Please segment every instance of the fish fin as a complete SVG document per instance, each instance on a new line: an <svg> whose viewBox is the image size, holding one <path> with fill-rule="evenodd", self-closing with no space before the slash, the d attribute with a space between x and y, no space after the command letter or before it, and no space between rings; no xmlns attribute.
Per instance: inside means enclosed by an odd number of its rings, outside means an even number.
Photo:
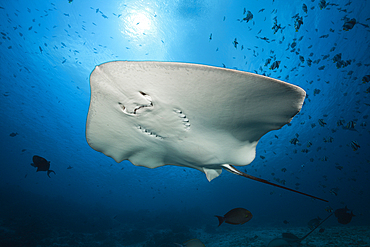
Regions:
<svg viewBox="0 0 370 247"><path fill-rule="evenodd" d="M35 167L37 166L33 163L31 163L31 166Z"/></svg>
<svg viewBox="0 0 370 247"><path fill-rule="evenodd" d="M294 192L320 200L325 202L329 202L328 201L311 195L295 190L289 188L276 184L270 182L266 180L249 175L236 169L236 168L229 164L223 164L222 167L226 170L237 175L239 175L250 179L264 183L271 185Z"/></svg>
<svg viewBox="0 0 370 247"><path fill-rule="evenodd" d="M56 174L53 170L49 170L48 169L47 174L50 179L50 175L49 175L51 172L55 174Z"/></svg>
<svg viewBox="0 0 370 247"><path fill-rule="evenodd" d="M206 175L207 178L209 182L213 180L213 179L217 177L222 173L222 169L210 169L203 167L203 170Z"/></svg>
<svg viewBox="0 0 370 247"><path fill-rule="evenodd" d="M216 216L215 214L215 217L217 217L219 221L219 223L218 228L225 220L225 218L221 216Z"/></svg>

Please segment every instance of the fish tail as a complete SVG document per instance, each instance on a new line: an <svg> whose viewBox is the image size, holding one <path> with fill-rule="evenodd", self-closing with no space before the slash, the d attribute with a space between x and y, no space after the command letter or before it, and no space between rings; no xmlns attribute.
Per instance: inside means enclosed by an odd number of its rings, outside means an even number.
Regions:
<svg viewBox="0 0 370 247"><path fill-rule="evenodd" d="M215 214L215 217L217 217L219 221L219 225L217 226L219 226L224 222L225 218L221 216L216 216Z"/></svg>

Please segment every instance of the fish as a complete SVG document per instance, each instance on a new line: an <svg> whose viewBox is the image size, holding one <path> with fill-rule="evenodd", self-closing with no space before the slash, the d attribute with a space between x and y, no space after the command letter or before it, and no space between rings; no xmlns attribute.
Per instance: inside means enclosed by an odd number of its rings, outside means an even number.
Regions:
<svg viewBox="0 0 370 247"><path fill-rule="evenodd" d="M316 217L318 218L315 218L311 220L307 223L308 226L311 230L317 227L320 223L322 219L320 217Z"/></svg>
<svg viewBox="0 0 370 247"><path fill-rule="evenodd" d="M251 20L253 19L253 14L249 11L247 11L247 13L246 17L243 18L243 21L246 21L247 23Z"/></svg>
<svg viewBox="0 0 370 247"><path fill-rule="evenodd" d="M351 130L355 130L356 122L352 121L349 121L345 127L343 128Z"/></svg>
<svg viewBox="0 0 370 247"><path fill-rule="evenodd" d="M294 27L296 32L298 32L299 28L300 30L301 25L303 25L303 17L297 17L295 20Z"/></svg>
<svg viewBox="0 0 370 247"><path fill-rule="evenodd" d="M174 243L176 246L181 247L205 247L205 245L198 239L192 239L188 241L187 241L182 244Z"/></svg>
<svg viewBox="0 0 370 247"><path fill-rule="evenodd" d="M357 23L355 18L353 18L351 19L346 21L343 25L343 29L344 31L348 31L353 28L356 23Z"/></svg>
<svg viewBox="0 0 370 247"><path fill-rule="evenodd" d="M282 233L282 237L280 238L276 238L269 242L270 243L266 246L269 247L286 247L301 246L301 242L306 238L316 229L322 224L329 218L334 214L331 214L326 218L308 233L304 236L305 237L300 238L295 235L291 233Z"/></svg>
<svg viewBox="0 0 370 247"><path fill-rule="evenodd" d="M332 213L333 212L333 208L332 208L329 206L328 205L325 209L325 211L330 212L328 213Z"/></svg>
<svg viewBox="0 0 370 247"><path fill-rule="evenodd" d="M328 3L327 5L326 0L320 0L319 5L320 10L321 10L327 7Z"/></svg>
<svg viewBox="0 0 370 247"><path fill-rule="evenodd" d="M329 192L330 193L333 195L337 196L338 194L339 188L331 188Z"/></svg>
<svg viewBox="0 0 370 247"><path fill-rule="evenodd" d="M324 228L320 228L319 231L321 233L322 233L326 230Z"/></svg>
<svg viewBox="0 0 370 247"><path fill-rule="evenodd" d="M256 157L256 146L260 138L269 131L280 128L289 123L302 107L306 94L302 88L269 77L236 70L189 63L161 62L113 61L96 66L90 76L91 93L85 133L87 142L91 148L112 158L117 162L128 160L134 165L155 168L169 164L196 169L204 173L208 181L215 179L225 170L234 174L320 200L327 201L321 198L288 188L248 174L238 170L234 167L249 165ZM231 106L235 111L224 111ZM241 128L239 123L245 123ZM240 114L233 114L236 110Z"/></svg>
<svg viewBox="0 0 370 247"><path fill-rule="evenodd" d="M288 224L289 222L286 220L283 221L284 224Z"/></svg>
<svg viewBox="0 0 370 247"><path fill-rule="evenodd" d="M240 225L238 224L243 224L247 222L252 219L253 215L252 214L249 210L242 208L235 208L226 213L224 216L216 216L215 214L215 217L217 217L219 221L219 226L224 222L229 224Z"/></svg>
<svg viewBox="0 0 370 247"><path fill-rule="evenodd" d="M303 4L302 9L306 14L308 10L307 8L307 5L305 4Z"/></svg>
<svg viewBox="0 0 370 247"><path fill-rule="evenodd" d="M370 75L366 75L362 78L362 82L365 83L369 82L370 80Z"/></svg>
<svg viewBox="0 0 370 247"><path fill-rule="evenodd" d="M73 167L72 166L68 166L67 169L72 169Z"/></svg>
<svg viewBox="0 0 370 247"><path fill-rule="evenodd" d="M351 141L350 145L353 150L353 151L357 151L358 149L359 147L360 149L360 146L357 141Z"/></svg>
<svg viewBox="0 0 370 247"><path fill-rule="evenodd" d="M13 133L9 134L10 137L14 137L18 135L18 133L16 132L11 132Z"/></svg>
<svg viewBox="0 0 370 247"><path fill-rule="evenodd" d="M265 66L266 66L271 62L271 58L267 58L269 59L266 59L266 61L264 65Z"/></svg>
<svg viewBox="0 0 370 247"><path fill-rule="evenodd" d="M343 166L337 165L334 167L339 170L342 170L343 168Z"/></svg>
<svg viewBox="0 0 370 247"><path fill-rule="evenodd" d="M297 138L294 138L290 140L290 143L295 145L299 142Z"/></svg>
<svg viewBox="0 0 370 247"><path fill-rule="evenodd" d="M346 121L342 119L337 121L337 126L343 126L345 122Z"/></svg>
<svg viewBox="0 0 370 247"><path fill-rule="evenodd" d="M50 179L50 173L52 173L57 174L52 170L50 170L50 161L47 161L45 158L35 155L33 157L33 163L31 163L32 166L37 168L36 172L41 171L47 171L47 174Z"/></svg>
<svg viewBox="0 0 370 247"><path fill-rule="evenodd" d="M233 42L234 47L237 48L238 42L237 43L237 38L235 38L235 40Z"/></svg>
<svg viewBox="0 0 370 247"><path fill-rule="evenodd" d="M319 119L318 121L320 126L324 127L327 123L323 120L325 119Z"/></svg>
<svg viewBox="0 0 370 247"><path fill-rule="evenodd" d="M279 68L279 66L281 62L282 61L274 61L270 68L270 70L273 70Z"/></svg>
<svg viewBox="0 0 370 247"><path fill-rule="evenodd" d="M69 3L72 3L74 1L72 0L68 0Z"/></svg>
<svg viewBox="0 0 370 247"><path fill-rule="evenodd" d="M337 217L338 223L343 224L347 224L351 222L352 218L353 217L355 216L351 210L351 213L348 212L349 210L346 205L345 208L336 209L334 212L335 217Z"/></svg>

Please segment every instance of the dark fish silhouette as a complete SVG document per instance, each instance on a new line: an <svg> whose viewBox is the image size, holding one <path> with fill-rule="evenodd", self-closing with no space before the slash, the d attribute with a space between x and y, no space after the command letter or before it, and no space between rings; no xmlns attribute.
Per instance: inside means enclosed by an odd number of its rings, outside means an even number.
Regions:
<svg viewBox="0 0 370 247"><path fill-rule="evenodd" d="M243 224L249 221L252 217L253 216L251 212L243 208L236 208L231 210L223 216L214 216L218 218L219 222L219 226L224 222L228 223L229 224L235 224L233 225Z"/></svg>
<svg viewBox="0 0 370 247"><path fill-rule="evenodd" d="M268 245L268 247L279 247L296 246L300 246L300 243L307 237L316 229L330 217L333 215L331 213L329 216L322 221L313 229L307 234L304 237L300 238L295 235L291 233L284 233L282 234L282 238L276 238L271 241Z"/></svg>
<svg viewBox="0 0 370 247"><path fill-rule="evenodd" d="M351 213L348 212L349 210L346 205L345 208L336 209L334 213L337 218L339 223L343 224L347 224L351 222L352 217L355 216L351 210Z"/></svg>
<svg viewBox="0 0 370 247"><path fill-rule="evenodd" d="M47 171L47 174L50 178L50 175L49 175L51 172L55 174L57 174L52 170L50 170L50 161L47 161L46 159L36 155L34 156L33 157L33 163L31 163L32 166L37 168L36 172L41 171Z"/></svg>
<svg viewBox="0 0 370 247"><path fill-rule="evenodd" d="M322 218L318 217L316 218L311 220L307 223L309 228L311 229L311 230L315 228L319 225L320 225L321 219Z"/></svg>
<svg viewBox="0 0 370 247"><path fill-rule="evenodd" d="M8 136L15 137L17 135L19 134L16 132L15 133L13 132Z"/></svg>

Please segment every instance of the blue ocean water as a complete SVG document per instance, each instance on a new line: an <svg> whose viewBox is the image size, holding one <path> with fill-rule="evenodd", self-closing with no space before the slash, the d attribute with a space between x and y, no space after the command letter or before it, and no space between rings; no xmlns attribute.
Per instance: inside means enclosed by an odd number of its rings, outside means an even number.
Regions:
<svg viewBox="0 0 370 247"><path fill-rule="evenodd" d="M291 1L267 0L249 1L185 0L143 1L125 0L97 1L65 0L51 1L1 0L0 5L0 117L1 140L0 205L0 246L169 246L173 243L195 238L194 229L202 229L210 235L238 231L244 227L285 229L289 227L306 227L309 220L319 217L323 219L333 210L347 206L356 215L349 224L341 226L333 216L324 225L334 227L369 226L370 185L368 180L370 163L369 151L370 33L370 2L366 0L329 2L321 0ZM153 169L135 166L126 161L119 163L89 147L85 137L85 127L90 98L89 76L96 65L115 60L184 62L215 66L255 73L282 80L301 87L308 93L301 112L287 125L262 137L257 147L256 158L251 164L240 169L251 175L329 200L324 202L225 172L209 183L204 174L194 169L170 166ZM253 213L253 219L242 226L224 225L217 228L218 220L214 215L222 215L236 207L246 208ZM56 174L47 175L30 165L35 154L48 160ZM274 61L280 61L278 69L273 66ZM232 246L225 243L211 246Z"/></svg>

